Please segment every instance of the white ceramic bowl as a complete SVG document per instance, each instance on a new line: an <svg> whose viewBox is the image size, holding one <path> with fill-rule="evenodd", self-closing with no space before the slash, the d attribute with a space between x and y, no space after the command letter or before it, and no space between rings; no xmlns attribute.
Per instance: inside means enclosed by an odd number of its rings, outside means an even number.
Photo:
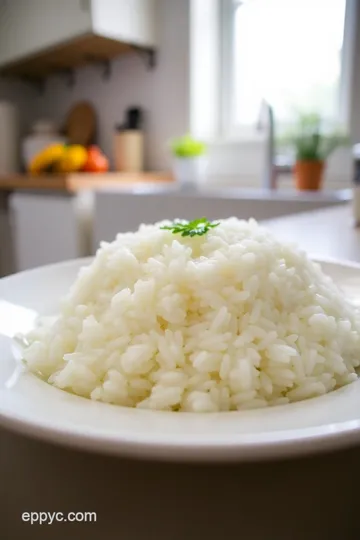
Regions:
<svg viewBox="0 0 360 540"><path fill-rule="evenodd" d="M209 414L179 413L141 410L121 407L95 402L66 393L47 384L19 367L19 352L12 338L16 333L30 331L37 315L55 314L61 297L66 293L79 268L89 261L82 259L23 272L0 280L0 424L29 436L89 450L123 455L170 460L213 461L228 461L255 460L288 456L344 447L360 441L360 381L321 397L293 404L249 411ZM347 295L360 303L360 266L352 264L320 261L325 272L341 285Z"/></svg>

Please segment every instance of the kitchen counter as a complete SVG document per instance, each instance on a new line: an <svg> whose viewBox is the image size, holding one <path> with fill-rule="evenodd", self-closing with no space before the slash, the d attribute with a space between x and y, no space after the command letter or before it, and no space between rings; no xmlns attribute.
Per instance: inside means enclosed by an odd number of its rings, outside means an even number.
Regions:
<svg viewBox="0 0 360 540"><path fill-rule="evenodd" d="M108 182L99 186L94 189L106 193L136 194L159 195L171 197L175 194L179 197L198 199L205 197L211 199L228 199L250 201L298 202L305 202L325 204L338 204L348 202L352 199L352 189L332 190L310 191L298 191L294 189L280 189L270 190L261 188L225 187L220 184L214 184L199 186L187 186L181 187L175 182L166 182L150 183L140 182L131 184L129 183L114 183Z"/></svg>
<svg viewBox="0 0 360 540"><path fill-rule="evenodd" d="M280 239L286 241L293 241L297 243L314 257L319 257L350 260L360 262L360 228L353 227L353 220L350 205L340 205L340 206L328 208L270 220L264 222L277 236Z"/></svg>
<svg viewBox="0 0 360 540"><path fill-rule="evenodd" d="M316 192L301 192L291 189L268 190L260 188L222 187L220 183L182 189L174 182L171 173L160 172L126 173L114 172L93 174L89 173L54 174L29 175L19 174L0 176L0 192L17 191L39 191L52 193L59 192L74 194L86 190L103 190L127 192L159 193L170 194L177 193L199 198L203 196L221 198L229 197L247 200L300 201L313 201L335 203L350 201L352 194L351 189L333 190L324 190Z"/></svg>
<svg viewBox="0 0 360 540"><path fill-rule="evenodd" d="M341 204L351 198L351 190L327 191L311 193L282 190L271 191L259 189L227 188L204 186L200 188L181 188L165 173L125 174L121 173L89 174L80 174L28 176L24 175L0 177L0 197L2 220L12 231L13 243L8 240L9 234L1 234L2 245L0 249L0 275L60 261L89 255L96 249L100 240L111 240L117 232L135 229L142 221L151 222L157 221L160 217L194 219L194 216L205 215L211 220L232 215L244 218L254 217L259 220Z"/></svg>
<svg viewBox="0 0 360 540"><path fill-rule="evenodd" d="M225 197L240 198L246 200L265 200L289 202L294 201L328 203L338 203L351 201L352 195L352 189L332 190L308 191L298 191L294 189L280 189L271 190L260 188L240 188L229 187L223 188L219 186L206 187L193 191L194 195L201 196L204 194L211 196L220 198ZM169 189L171 186L164 186L164 189Z"/></svg>
<svg viewBox="0 0 360 540"><path fill-rule="evenodd" d="M87 454L38 442L0 430L0 494L1 504L0 537L5 539L48 540L85 537L89 540L121 538L125 540L212 540L241 538L247 540L354 540L360 537L360 528L356 487L360 482L360 447L323 455L279 462L230 465L196 465L151 463ZM282 239L296 241L303 247L320 256L350 259L360 261L360 231L351 227L351 215L347 205L268 221L267 225ZM51 525L33 525L21 522L21 513L27 511L97 511L97 523L55 523Z"/></svg>
<svg viewBox="0 0 360 540"><path fill-rule="evenodd" d="M343 192L322 192L316 193L272 191L265 190L223 189L211 190L203 188L198 190L192 189L176 190L170 187L146 188L142 185L137 187L133 187L131 191L108 187L94 191L94 214L93 249L95 250L102 240L111 241L118 232L125 232L129 230L136 230L141 223L153 223L161 219L171 219L180 218L191 220L200 216L205 216L210 220L214 220L226 218L233 216L243 219L255 218L259 221L274 219L280 216L288 216L330 207L335 208L343 205L350 195L347 190Z"/></svg>
<svg viewBox="0 0 360 540"><path fill-rule="evenodd" d="M29 190L60 191L70 193L74 193L84 190L90 190L108 186L117 186L121 188L125 187L130 189L132 185L140 183L149 184L168 183L172 181L171 175L167 173L129 173L109 172L96 174L84 173L60 174L51 174L33 175L19 174L0 176L0 191Z"/></svg>

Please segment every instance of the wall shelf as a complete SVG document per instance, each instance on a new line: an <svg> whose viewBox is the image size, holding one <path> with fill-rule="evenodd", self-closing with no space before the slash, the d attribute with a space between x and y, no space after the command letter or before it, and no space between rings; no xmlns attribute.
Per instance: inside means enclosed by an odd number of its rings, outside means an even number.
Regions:
<svg viewBox="0 0 360 540"><path fill-rule="evenodd" d="M43 80L47 77L54 74L66 75L69 85L74 83L74 70L79 67L91 64L99 64L102 68L103 79L111 78L111 60L122 54L136 53L143 57L149 70L156 66L156 57L155 50L150 47L141 47L115 40L106 37L88 34L42 52L1 67L0 75L19 78L31 84L35 85L41 89Z"/></svg>

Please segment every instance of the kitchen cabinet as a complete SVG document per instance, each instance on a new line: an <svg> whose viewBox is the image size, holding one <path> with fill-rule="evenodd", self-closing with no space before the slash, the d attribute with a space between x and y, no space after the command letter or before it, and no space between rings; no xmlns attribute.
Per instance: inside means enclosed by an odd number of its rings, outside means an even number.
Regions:
<svg viewBox="0 0 360 540"><path fill-rule="evenodd" d="M165 173L119 173L112 172L101 174L83 173L29 176L25 175L0 175L0 277L12 273L43 265L90 255L92 253L93 209L94 191L110 186L121 192L140 190L142 192L158 190L163 185L171 185L172 176Z"/></svg>
<svg viewBox="0 0 360 540"><path fill-rule="evenodd" d="M141 46L147 46L151 47L156 45L156 0L92 0L91 7L93 30L97 35L101 35L106 37Z"/></svg>
<svg viewBox="0 0 360 540"><path fill-rule="evenodd" d="M13 252L13 244L12 231L9 213L8 211L7 204L8 197L6 193L0 193L0 278L12 273L15 271Z"/></svg>
<svg viewBox="0 0 360 540"><path fill-rule="evenodd" d="M43 265L54 263L85 256L90 255L91 217L92 196L89 192L75 196L60 193L52 194L47 193L17 192L9 195L9 203L11 219L13 226L13 236L14 254L16 271L21 271Z"/></svg>
<svg viewBox="0 0 360 540"><path fill-rule="evenodd" d="M91 32L92 24L90 2L82 2L75 0L45 0L15 0L1 0L0 5L0 66L16 61L74 38L81 33Z"/></svg>
<svg viewBox="0 0 360 540"><path fill-rule="evenodd" d="M103 61L134 47L153 47L156 41L155 20L155 8L156 0L60 0L0 0L0 73L33 77L40 77L52 72L78 66L91 60Z"/></svg>

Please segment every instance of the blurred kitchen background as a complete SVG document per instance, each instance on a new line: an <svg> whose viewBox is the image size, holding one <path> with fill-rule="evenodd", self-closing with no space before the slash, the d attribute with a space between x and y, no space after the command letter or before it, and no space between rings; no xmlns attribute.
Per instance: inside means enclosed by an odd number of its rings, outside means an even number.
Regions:
<svg viewBox="0 0 360 540"><path fill-rule="evenodd" d="M94 253L100 239L111 240L117 232L136 228L140 223L179 217L190 219L205 216L211 219L233 216L275 221L284 216L299 216L302 221L276 221L278 229L297 239L294 231L305 230L308 238L317 233L317 244L309 247L329 246L325 254L360 259L360 239L356 230L360 178L356 173L360 139L360 1L351 0L0 0L0 275ZM328 236L336 234L339 226L343 227L335 254ZM351 234L352 252L340 252L347 233ZM353 213L348 209L354 198Z"/></svg>

